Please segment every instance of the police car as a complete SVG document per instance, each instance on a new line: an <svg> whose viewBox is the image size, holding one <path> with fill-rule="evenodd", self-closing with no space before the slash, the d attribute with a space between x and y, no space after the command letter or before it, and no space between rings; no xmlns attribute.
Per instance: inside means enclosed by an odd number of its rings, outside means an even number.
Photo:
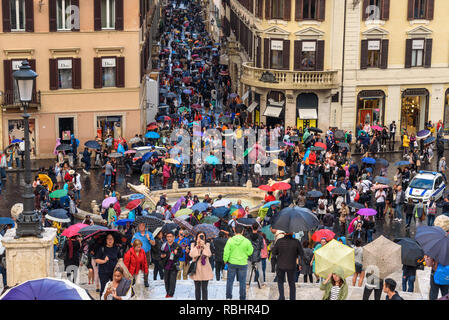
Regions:
<svg viewBox="0 0 449 320"><path fill-rule="evenodd" d="M406 198L406 203L411 198L414 203L418 203L421 198L423 203L427 203L432 196L437 200L443 196L446 185L445 181L442 174L438 172L424 171L419 171L412 180L409 185L405 192Z"/></svg>

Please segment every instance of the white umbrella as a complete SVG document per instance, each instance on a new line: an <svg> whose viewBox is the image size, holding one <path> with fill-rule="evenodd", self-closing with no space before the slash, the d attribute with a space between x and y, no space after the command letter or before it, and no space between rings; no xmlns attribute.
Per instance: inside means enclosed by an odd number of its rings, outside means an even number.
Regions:
<svg viewBox="0 0 449 320"><path fill-rule="evenodd" d="M231 200L227 199L222 199L220 200L219 200L215 202L214 202L212 206L216 208L226 206L230 203L231 203Z"/></svg>

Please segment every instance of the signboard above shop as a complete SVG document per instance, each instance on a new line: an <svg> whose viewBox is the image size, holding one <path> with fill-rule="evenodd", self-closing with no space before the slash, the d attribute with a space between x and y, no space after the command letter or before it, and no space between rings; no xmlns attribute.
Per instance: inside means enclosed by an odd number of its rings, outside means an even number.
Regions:
<svg viewBox="0 0 449 320"><path fill-rule="evenodd" d="M281 40L272 40L271 43L271 50L283 51L283 41Z"/></svg>

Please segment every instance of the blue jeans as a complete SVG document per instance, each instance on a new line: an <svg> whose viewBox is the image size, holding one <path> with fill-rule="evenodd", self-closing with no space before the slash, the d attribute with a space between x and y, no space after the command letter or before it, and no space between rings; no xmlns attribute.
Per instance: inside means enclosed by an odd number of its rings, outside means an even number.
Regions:
<svg viewBox="0 0 449 320"><path fill-rule="evenodd" d="M109 175L105 175L104 186L104 187L109 186L110 186L112 181L110 180L112 180L111 177L113 176Z"/></svg>
<svg viewBox="0 0 449 320"><path fill-rule="evenodd" d="M90 159L89 161L86 161L85 164L85 169L88 173L89 172L91 165Z"/></svg>
<svg viewBox="0 0 449 320"><path fill-rule="evenodd" d="M81 199L80 194L80 190L75 190L75 200L80 200Z"/></svg>
<svg viewBox="0 0 449 320"><path fill-rule="evenodd" d="M7 285L7 274L6 269L0 266L0 274L2 275L3 283L3 284L4 289Z"/></svg>
<svg viewBox="0 0 449 320"><path fill-rule="evenodd" d="M414 216L415 215L406 215L406 226L410 226L412 218L414 220L415 220L416 223L416 220Z"/></svg>
<svg viewBox="0 0 449 320"><path fill-rule="evenodd" d="M426 217L428 217L428 226L433 226L435 219L435 215L430 215L430 214Z"/></svg>
<svg viewBox="0 0 449 320"><path fill-rule="evenodd" d="M3 167L1 167L0 170L0 178L3 179L5 178L6 180L6 169Z"/></svg>
<svg viewBox="0 0 449 320"><path fill-rule="evenodd" d="M402 291L407 292L407 283L408 285L408 292L413 292L414 290L414 286L415 278L417 277L413 276L404 276L403 274L402 281Z"/></svg>
<svg viewBox="0 0 449 320"><path fill-rule="evenodd" d="M402 219L402 206L404 205L400 204L396 204L395 210L396 216L396 218L401 219Z"/></svg>
<svg viewBox="0 0 449 320"><path fill-rule="evenodd" d="M366 233L367 239L367 243L369 243L373 241L373 229L367 229Z"/></svg>
<svg viewBox="0 0 449 320"><path fill-rule="evenodd" d="M228 273L226 287L226 299L232 299L232 291L234 279L236 275L239 282L240 296L240 300L246 300L246 283L247 269L247 265L236 265L228 263Z"/></svg>

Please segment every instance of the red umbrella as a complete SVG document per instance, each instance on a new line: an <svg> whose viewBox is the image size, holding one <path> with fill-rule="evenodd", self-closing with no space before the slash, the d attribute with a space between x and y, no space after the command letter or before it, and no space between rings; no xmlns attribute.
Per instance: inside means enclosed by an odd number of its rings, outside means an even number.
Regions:
<svg viewBox="0 0 449 320"><path fill-rule="evenodd" d="M331 192L331 191L337 187L334 186L328 186L327 189L327 191Z"/></svg>
<svg viewBox="0 0 449 320"><path fill-rule="evenodd" d="M202 108L201 105L197 104L195 104L191 105L191 108L194 109L201 109Z"/></svg>
<svg viewBox="0 0 449 320"><path fill-rule="evenodd" d="M291 185L287 183L283 182L279 182L274 184L273 183L272 188L275 190L289 190L291 187Z"/></svg>
<svg viewBox="0 0 449 320"><path fill-rule="evenodd" d="M133 210L136 208L141 205L141 201L139 200L132 200L134 201L130 201L126 206L126 209Z"/></svg>
<svg viewBox="0 0 449 320"><path fill-rule="evenodd" d="M316 242L318 242L323 238L325 238L327 242L328 241L332 240L335 236L335 233L330 230L326 229L322 229L317 231L312 235L312 240Z"/></svg>
<svg viewBox="0 0 449 320"><path fill-rule="evenodd" d="M271 186L267 185L260 185L262 186L257 187L261 190L269 192L271 191L271 192L275 190L275 188L274 190Z"/></svg>
<svg viewBox="0 0 449 320"><path fill-rule="evenodd" d="M315 142L315 147L320 147L325 149L326 151L327 147L326 144L325 144L321 142L317 142L316 144Z"/></svg>
<svg viewBox="0 0 449 320"><path fill-rule="evenodd" d="M66 237L69 238L73 237L74 236L79 235L79 230L83 228L87 227L90 225L79 223L71 226L64 230L61 235Z"/></svg>
<svg viewBox="0 0 449 320"><path fill-rule="evenodd" d="M147 126L147 131L152 131L158 128L158 126L153 124Z"/></svg>
<svg viewBox="0 0 449 320"><path fill-rule="evenodd" d="M185 77L181 80L185 83L190 83L192 81L191 77Z"/></svg>

